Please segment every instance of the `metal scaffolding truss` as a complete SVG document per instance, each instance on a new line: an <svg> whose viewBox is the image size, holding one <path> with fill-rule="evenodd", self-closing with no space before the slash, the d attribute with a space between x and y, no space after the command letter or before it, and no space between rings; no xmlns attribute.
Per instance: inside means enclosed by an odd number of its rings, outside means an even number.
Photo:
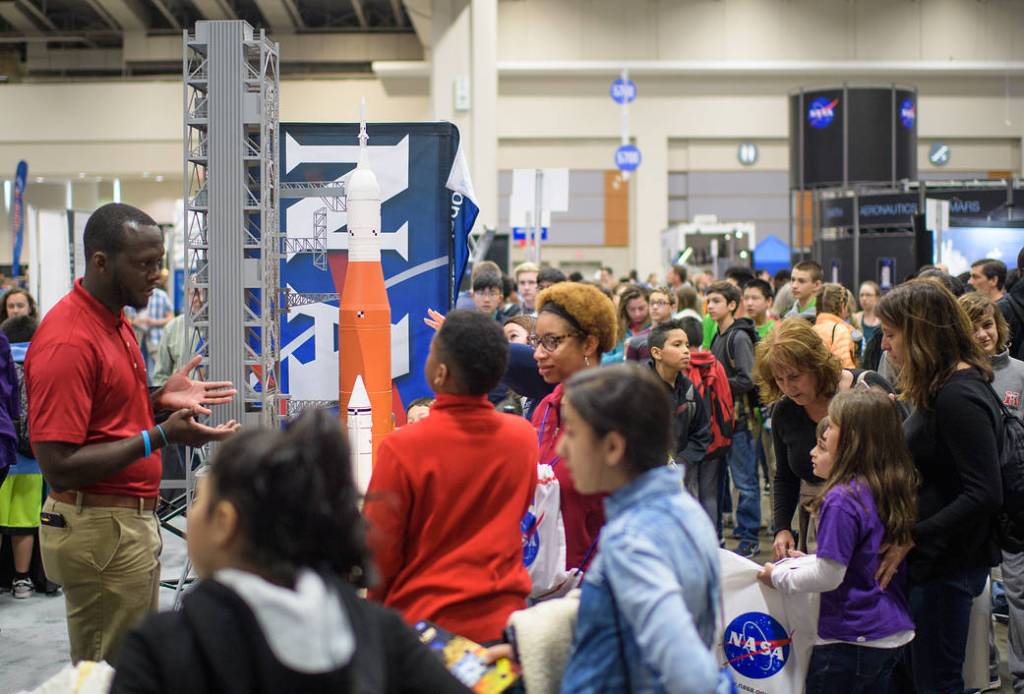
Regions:
<svg viewBox="0 0 1024 694"><path fill-rule="evenodd" d="M296 237L284 239L284 253L311 253L313 265L322 271L327 271L327 253L326 244L328 211L340 212L345 210L345 183L340 181L300 182L288 182L280 184L280 195L282 199L320 198L324 206L316 209L313 214L313 225L314 233L312 237Z"/></svg>
<svg viewBox="0 0 1024 694"><path fill-rule="evenodd" d="M192 315L186 314L186 325L203 358L202 375L209 380L231 380L241 392L235 403L215 409L215 422L235 419L244 424L275 426L279 420L280 323L283 295L279 290L282 240L279 228L279 146L278 142L279 58L277 45L243 21L200 22L183 37L186 291L190 298L196 291L202 301Z"/></svg>

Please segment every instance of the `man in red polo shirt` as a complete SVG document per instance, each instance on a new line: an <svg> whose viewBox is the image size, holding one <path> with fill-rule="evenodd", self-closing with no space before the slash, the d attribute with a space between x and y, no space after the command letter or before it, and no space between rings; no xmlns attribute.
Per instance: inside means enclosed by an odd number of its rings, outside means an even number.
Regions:
<svg viewBox="0 0 1024 694"><path fill-rule="evenodd" d="M83 236L87 266L84 277L47 313L34 337L25 362L31 442L39 464L52 490L43 506L40 546L46 574L64 587L72 661L89 660L115 662L122 635L158 604L160 536L154 511L161 477L160 449L172 442L195 446L229 437L239 426L233 421L213 428L199 423L195 415L210 413L203 405L228 402L236 394L229 383L203 383L190 380L187 375L198 363L198 357L169 379L164 387L150 394L143 359L133 331L123 316L123 306L145 307L159 280L165 251L161 231L146 213L125 204L107 204L91 214ZM155 425L154 409L175 411L162 425Z"/></svg>
<svg viewBox="0 0 1024 694"><path fill-rule="evenodd" d="M499 640L511 612L524 608L532 584L523 562L521 522L533 498L537 477L538 447L535 429L521 417L496 412L486 396L504 374L509 348L501 328L489 315L460 309L449 314L432 341L425 369L427 380L437 395L429 417L394 431L381 442L363 509L370 526L370 544L380 575L379 583L369 591L370 597L401 612L409 623L427 619L450 631L481 643Z"/></svg>

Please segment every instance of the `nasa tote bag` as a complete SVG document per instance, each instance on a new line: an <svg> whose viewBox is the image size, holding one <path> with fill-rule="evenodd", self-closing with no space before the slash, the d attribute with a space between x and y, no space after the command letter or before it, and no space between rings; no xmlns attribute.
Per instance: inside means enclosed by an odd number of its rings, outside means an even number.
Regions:
<svg viewBox="0 0 1024 694"><path fill-rule="evenodd" d="M819 594L801 594L787 595L763 585L757 579L761 566L726 550L720 550L724 623L724 631L719 647L720 660L730 671L740 691L762 694L798 694L803 691L812 648L816 637L819 606Z"/></svg>
<svg viewBox="0 0 1024 694"><path fill-rule="evenodd" d="M564 524L560 509L560 485L550 464L538 464L538 479L533 502L521 522L524 562L532 582L531 599L543 600L562 596L577 585L578 581L573 583L565 570L566 556L566 545Z"/></svg>

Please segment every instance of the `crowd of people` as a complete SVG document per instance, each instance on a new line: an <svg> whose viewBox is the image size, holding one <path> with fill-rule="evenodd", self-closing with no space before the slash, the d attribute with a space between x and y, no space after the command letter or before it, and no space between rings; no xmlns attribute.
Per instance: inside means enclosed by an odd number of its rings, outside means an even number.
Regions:
<svg viewBox="0 0 1024 694"><path fill-rule="evenodd" d="M159 295L163 250L159 229L143 211L116 203L96 210L85 229L86 274L41 320L29 294L12 289L0 305L0 475L0 530L13 549L15 598L41 588L29 574L36 544L46 582L64 589L72 660L115 663L114 692L467 691L423 641L424 628L457 634L488 648L480 664L519 663L519 691L610 692L730 692L734 683L718 652L722 616L722 549L757 562L757 577L772 591L821 594L818 628L806 678L806 692L961 692L971 612L997 565L1009 604L1009 667L1015 690L1024 691L1024 547L1017 517L1004 509L1004 475L1017 463L1006 423L1024 415L1024 248L1012 273L999 260L981 259L961 278L929 265L886 292L871 280L852 288L824 281L820 265L807 259L773 275L735 266L718 278L677 265L644 281L603 268L592 279L524 262L507 277L494 262L477 263L458 308L423 319L435 331L424 370L432 396L408 403L407 423L381 440L365 498L355 488L348 444L336 417L307 412L279 431L240 431L236 422L209 427L203 417L236 395L233 384L197 381L189 351ZM188 521L188 553L201 581L178 612L155 614L161 540L154 514L165 447L221 442L200 481ZM155 380L143 352L161 355L173 340L173 366Z"/></svg>

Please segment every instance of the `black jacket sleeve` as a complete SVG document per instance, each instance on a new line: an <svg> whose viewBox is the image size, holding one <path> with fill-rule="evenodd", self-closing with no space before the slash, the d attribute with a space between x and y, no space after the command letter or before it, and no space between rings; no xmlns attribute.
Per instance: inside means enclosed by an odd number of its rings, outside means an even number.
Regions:
<svg viewBox="0 0 1024 694"><path fill-rule="evenodd" d="M799 502L800 484L800 477L792 470L789 458L790 452L780 429L785 428L785 408L778 405L774 408L772 422L772 432L776 462L772 489L773 493L773 532L777 533L781 530L792 530L792 519ZM780 409L784 420L779 419Z"/></svg>
<svg viewBox="0 0 1024 694"><path fill-rule="evenodd" d="M710 417L701 397L696 394L694 385L690 384L689 388L694 392L693 405L689 420L689 429L687 435L686 446L681 450L677 451L677 461L693 464L703 461L711 440Z"/></svg>
<svg viewBox="0 0 1024 694"><path fill-rule="evenodd" d="M950 503L936 513L916 524L914 534L917 543L926 543L938 536L952 535L960 528L976 523L977 519L991 516L1002 504L1002 487L999 466L999 435L1002 424L993 418L992 406L993 398L986 402L988 392L964 388L953 389L946 387L941 390L936 398L934 408L935 431L939 442L948 454L963 488Z"/></svg>
<svg viewBox="0 0 1024 694"><path fill-rule="evenodd" d="M733 363L728 371L728 381L734 397L752 391L755 386L752 376L754 362L753 353L753 345L750 338L744 331L736 330L726 336L728 346Z"/></svg>
<svg viewBox="0 0 1024 694"><path fill-rule="evenodd" d="M397 614L386 611L380 611L381 627L385 644L388 650L386 661L389 665L388 674L389 679L387 691L392 694L467 694L471 691L450 674L439 657L421 643L415 631L406 625Z"/></svg>
<svg viewBox="0 0 1024 694"><path fill-rule="evenodd" d="M542 399L554 390L554 386L545 382L538 371L536 362L533 357L534 350L527 345L517 344L509 344L509 358L503 383L520 395L537 400Z"/></svg>

